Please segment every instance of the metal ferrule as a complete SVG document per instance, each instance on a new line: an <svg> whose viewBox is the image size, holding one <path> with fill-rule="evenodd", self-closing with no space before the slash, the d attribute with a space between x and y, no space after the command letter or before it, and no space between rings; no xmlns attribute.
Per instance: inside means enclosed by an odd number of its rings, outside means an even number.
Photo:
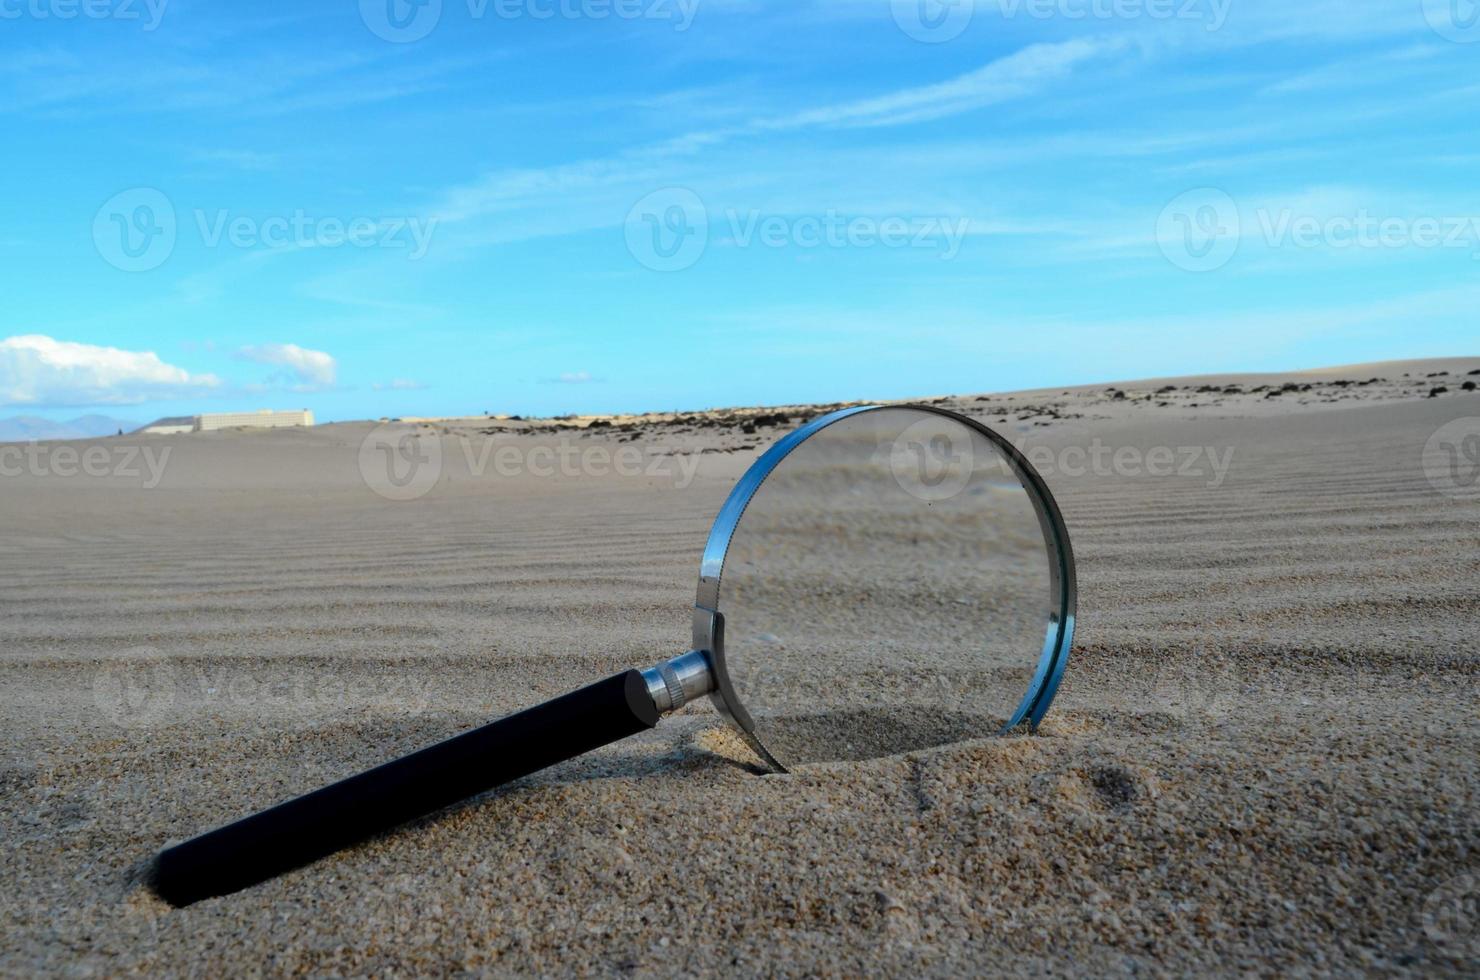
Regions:
<svg viewBox="0 0 1480 980"><path fill-rule="evenodd" d="M688 703L717 689L708 654L702 651L691 651L683 655L641 672L649 693L660 715L676 711Z"/></svg>

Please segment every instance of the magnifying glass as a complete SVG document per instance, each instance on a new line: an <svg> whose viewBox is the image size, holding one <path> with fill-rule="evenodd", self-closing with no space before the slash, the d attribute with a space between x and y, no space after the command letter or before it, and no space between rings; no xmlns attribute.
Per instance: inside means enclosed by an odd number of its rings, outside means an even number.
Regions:
<svg viewBox="0 0 1480 980"><path fill-rule="evenodd" d="M772 445L738 481L713 525L702 559L690 651L650 669L627 671L164 850L151 865L150 886L175 907L238 891L497 786L656 726L659 718L707 695L763 761L776 772L807 763L874 758L1038 725L1049 709L1066 665L1075 621L1075 574L1069 539L1060 512L1040 477L1010 442L970 418L930 406L851 407L816 419Z"/></svg>

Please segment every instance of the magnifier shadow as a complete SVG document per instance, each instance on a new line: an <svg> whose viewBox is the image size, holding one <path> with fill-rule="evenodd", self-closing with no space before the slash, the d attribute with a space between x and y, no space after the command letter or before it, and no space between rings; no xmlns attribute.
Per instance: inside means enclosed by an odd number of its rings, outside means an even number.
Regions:
<svg viewBox="0 0 1480 980"><path fill-rule="evenodd" d="M461 814L495 808L510 798L543 788L570 787L612 780L647 780L664 781L686 779L705 773L737 772L749 776L761 776L772 772L758 759L752 760L742 757L749 752L741 747L735 755L703 745L706 736L721 734L728 737L728 733L715 718L711 724L697 727L663 752L611 752L570 761L495 788L414 821L370 840L391 840L416 833L418 829L436 825Z"/></svg>
<svg viewBox="0 0 1480 980"><path fill-rule="evenodd" d="M572 761L496 788L368 840L366 844L414 837L417 833L467 813L478 813L497 819L496 808L511 798L543 788L576 786L611 780L687 780L703 774L741 773L747 776L768 776L777 774L758 758L749 758L750 752L718 719L695 718L696 725L665 751L609 753ZM768 742L783 746L794 765L863 762L977 739L1001 729L1003 719L970 713L945 713L932 709L865 709L767 717Z"/></svg>
<svg viewBox="0 0 1480 980"><path fill-rule="evenodd" d="M924 707L912 709L896 707L889 709L860 709L767 717L768 743L784 747L793 765L865 762L975 740L1000 731L1005 719L977 713L950 713ZM755 756L717 719L695 717L695 726L665 751L650 753L622 752L575 761L529 776L454 805L372 840L395 840L470 812L492 811L507 799L545 787L569 787L615 779L668 780L693 779L696 775L738 773L748 776L772 776L778 774Z"/></svg>
<svg viewBox="0 0 1480 980"><path fill-rule="evenodd" d="M983 714L945 711L931 707L910 708L895 705L889 708L865 708L790 715L772 715L765 718L766 743L792 765L838 762L862 762L976 739L1001 731L1006 719Z"/></svg>

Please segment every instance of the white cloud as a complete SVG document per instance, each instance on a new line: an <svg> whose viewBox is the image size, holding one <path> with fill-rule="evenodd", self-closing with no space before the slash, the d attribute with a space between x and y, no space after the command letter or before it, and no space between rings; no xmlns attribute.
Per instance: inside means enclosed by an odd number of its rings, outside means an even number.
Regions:
<svg viewBox="0 0 1480 980"><path fill-rule="evenodd" d="M135 404L162 397L176 397L219 386L220 380L211 374L193 375L183 369L163 362L154 352L133 351L58 340L44 335L19 335L0 340L0 402L11 404L68 406L74 405Z"/></svg>
<svg viewBox="0 0 1480 980"><path fill-rule="evenodd" d="M290 381L300 390L322 388L334 385L337 374L337 364L334 358L326 352L311 350L292 344L266 344L241 347L236 353L236 357L243 360L285 368Z"/></svg>
<svg viewBox="0 0 1480 980"><path fill-rule="evenodd" d="M187 151L191 160L202 164L223 166L250 171L264 171L277 169L282 159L276 154L247 149L224 149L196 148Z"/></svg>
<svg viewBox="0 0 1480 980"><path fill-rule="evenodd" d="M1074 40L1055 44L1034 44L944 82L901 90L886 95L815 109L776 119L757 122L758 129L787 129L819 125L872 126L903 124L945 117L1033 94L1046 83L1069 74L1079 63L1108 51L1126 47L1120 40L1098 41Z"/></svg>
<svg viewBox="0 0 1480 980"><path fill-rule="evenodd" d="M386 383L374 383L371 388L376 391L392 391L421 390L425 386L415 380L398 378Z"/></svg>
<svg viewBox="0 0 1480 980"><path fill-rule="evenodd" d="M576 372L565 372L555 377L546 379L546 383L559 384L583 384L600 383L601 379L592 376L589 372L583 371Z"/></svg>

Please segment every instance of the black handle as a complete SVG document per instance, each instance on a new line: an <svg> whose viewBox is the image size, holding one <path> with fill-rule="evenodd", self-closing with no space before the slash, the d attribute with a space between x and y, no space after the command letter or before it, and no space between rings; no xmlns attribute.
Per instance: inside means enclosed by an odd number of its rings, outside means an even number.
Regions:
<svg viewBox="0 0 1480 980"><path fill-rule="evenodd" d="M150 885L159 896L177 907L246 888L488 789L655 726L659 716L639 671L631 670L277 806L163 851L152 866Z"/></svg>

